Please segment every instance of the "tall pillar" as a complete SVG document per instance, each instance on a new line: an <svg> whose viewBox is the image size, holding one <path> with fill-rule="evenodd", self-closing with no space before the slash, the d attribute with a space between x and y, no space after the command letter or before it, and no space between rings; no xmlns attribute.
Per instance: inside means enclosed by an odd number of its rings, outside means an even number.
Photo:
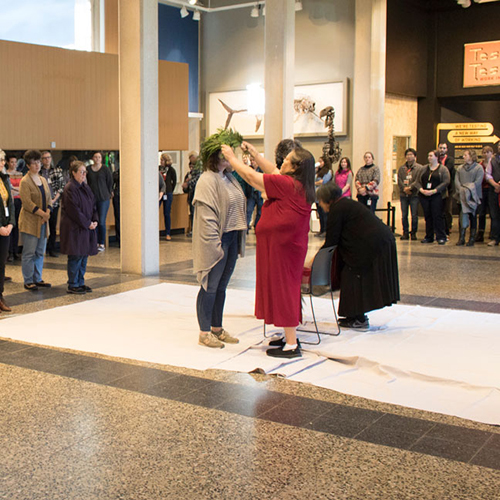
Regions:
<svg viewBox="0 0 500 500"><path fill-rule="evenodd" d="M380 198L379 206L390 200L390 195L384 187L390 190L392 184L390 179L391 173L391 158L389 152L386 160L384 156L384 118L385 96L386 34L386 22L387 0L356 0L355 15L355 58L353 96L353 147L352 152L353 166L358 167L363 164L363 154L367 151L372 151L375 157L375 164L379 166L381 173Z"/></svg>
<svg viewBox="0 0 500 500"><path fill-rule="evenodd" d="M265 126L264 144L265 157L271 160L274 158L274 148L279 141L284 138L291 138L293 133L294 66L295 62L295 0L271 0L266 3L265 30Z"/></svg>
<svg viewBox="0 0 500 500"><path fill-rule="evenodd" d="M147 275L159 274L158 169L158 0L119 0L119 70L120 149L121 235L121 268L123 272Z"/></svg>

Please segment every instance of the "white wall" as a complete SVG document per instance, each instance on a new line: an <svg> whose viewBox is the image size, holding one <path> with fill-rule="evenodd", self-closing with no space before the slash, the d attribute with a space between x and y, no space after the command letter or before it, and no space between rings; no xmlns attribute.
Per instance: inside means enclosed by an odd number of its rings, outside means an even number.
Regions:
<svg viewBox="0 0 500 500"><path fill-rule="evenodd" d="M201 110L208 118L206 106L208 93L218 91L243 90L249 83L264 82L264 18L250 18L250 8L208 14L204 16L201 31ZM295 84L317 83L342 80L346 78L352 79L354 71L354 0L303 0L303 10L296 13L296 29ZM348 136L339 138L344 155L350 156L352 149L351 141L352 133L352 102L349 98ZM324 138L307 138L301 139L304 145L316 156L321 155L321 147L326 138L326 132ZM206 119L202 125L201 136L205 137ZM262 141L254 141L258 147L262 147Z"/></svg>

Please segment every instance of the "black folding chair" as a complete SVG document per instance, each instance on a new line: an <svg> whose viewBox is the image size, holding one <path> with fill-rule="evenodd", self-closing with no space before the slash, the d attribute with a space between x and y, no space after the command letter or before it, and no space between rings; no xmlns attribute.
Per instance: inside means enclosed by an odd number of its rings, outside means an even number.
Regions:
<svg viewBox="0 0 500 500"><path fill-rule="evenodd" d="M302 328L297 328L298 332L316 333L318 338L317 342L300 341L304 344L317 345L321 342L320 334L334 336L338 336L340 333L337 314L335 309L331 279L332 264L333 256L336 246L321 248L314 258L311 269L309 293L312 315L314 320L315 330L310 330ZM335 321L337 328L337 333L328 332L319 330L314 309L313 300L313 296L321 296L325 292L319 287L328 287L330 294ZM317 293L319 288L321 292Z"/></svg>

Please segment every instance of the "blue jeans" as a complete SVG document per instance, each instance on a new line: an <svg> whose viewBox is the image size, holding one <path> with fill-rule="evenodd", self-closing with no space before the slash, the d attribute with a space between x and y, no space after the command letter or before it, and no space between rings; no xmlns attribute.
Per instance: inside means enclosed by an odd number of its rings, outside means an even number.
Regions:
<svg viewBox="0 0 500 500"><path fill-rule="evenodd" d="M170 235L171 231L171 208L173 200L173 193L167 193L163 196L166 196L166 199L163 199L163 204L164 218L166 235Z"/></svg>
<svg viewBox="0 0 500 500"><path fill-rule="evenodd" d="M84 276L86 271L88 256L80 256L68 255L67 267L68 279L68 286L72 288L80 287L84 286Z"/></svg>
<svg viewBox="0 0 500 500"><path fill-rule="evenodd" d="M42 281L42 276L44 257L46 246L46 231L47 223L43 223L41 227L40 239L33 235L22 232L23 241L22 262L22 271L24 283L25 284L37 283Z"/></svg>
<svg viewBox="0 0 500 500"><path fill-rule="evenodd" d="M110 204L110 199L102 201L96 201L96 208L98 213L98 217L97 236L98 244L104 245L106 240L106 219Z"/></svg>
<svg viewBox="0 0 500 500"><path fill-rule="evenodd" d="M418 230L418 209L419 201L417 196L411 197L403 196L405 197L400 197L402 217L403 234L409 234L409 228L408 213L410 207L411 213L411 233L416 234Z"/></svg>
<svg viewBox="0 0 500 500"><path fill-rule="evenodd" d="M221 241L224 256L209 272L207 290L201 287L197 298L197 316L201 332L209 332L212 327L218 328L222 327L223 312L226 294L226 289L234 270L238 254L238 231L233 231L223 234Z"/></svg>
<svg viewBox="0 0 500 500"><path fill-rule="evenodd" d="M255 207L257 207L257 212L256 214L254 227L256 227L261 215L261 211L263 203L262 197L260 191L254 190L252 194L247 200L247 226L249 229Z"/></svg>
<svg viewBox="0 0 500 500"><path fill-rule="evenodd" d="M320 224L320 234L325 232L326 230L327 219L327 215L318 202L316 202L317 213L319 218Z"/></svg>

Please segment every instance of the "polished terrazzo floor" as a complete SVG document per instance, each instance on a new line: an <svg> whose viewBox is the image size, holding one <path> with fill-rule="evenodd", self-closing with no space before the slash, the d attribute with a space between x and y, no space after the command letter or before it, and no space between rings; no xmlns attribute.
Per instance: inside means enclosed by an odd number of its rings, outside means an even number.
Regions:
<svg viewBox="0 0 500 500"><path fill-rule="evenodd" d="M13 499L293 499L314 498L337 499L500 499L500 428L460 419L362 399L307 385L256 374L189 370L32 346L0 339L0 498ZM500 266L500 248L478 244L470 249L454 246L455 232L449 245L443 246L398 241L402 302L500 313L500 283L494 277ZM23 290L19 262L7 267L14 282L6 285L5 295L15 314L24 314L163 282L193 283L190 240L179 234L170 242L161 242L161 272L158 278L144 278L119 273L119 249L112 247L89 261L87 282L95 291L84 297L66 294L65 258L46 258L44 277L54 288L34 293ZM250 235L247 256L239 261L230 286L251 289L254 285L254 236ZM322 242L311 235L311 256Z"/></svg>

